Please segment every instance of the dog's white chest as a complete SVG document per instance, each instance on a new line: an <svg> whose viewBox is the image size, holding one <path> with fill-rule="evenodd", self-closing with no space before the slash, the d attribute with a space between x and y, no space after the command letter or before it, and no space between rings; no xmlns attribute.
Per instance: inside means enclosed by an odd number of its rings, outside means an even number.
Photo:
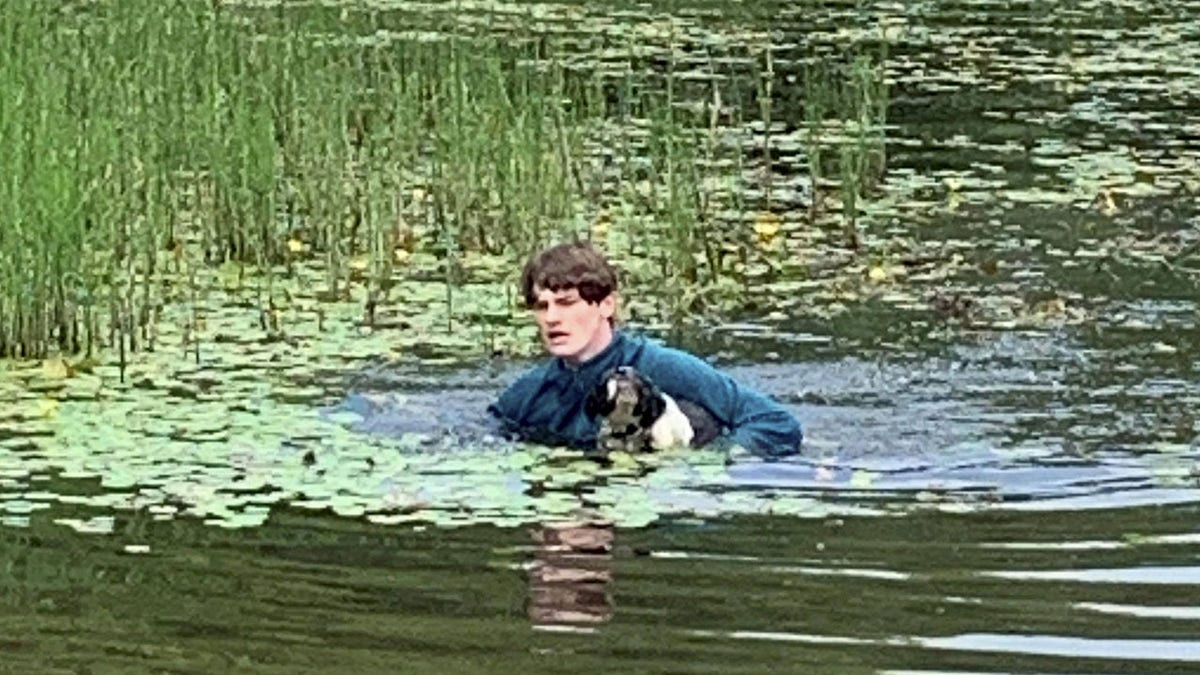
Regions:
<svg viewBox="0 0 1200 675"><path fill-rule="evenodd" d="M662 394L666 407L663 413L650 428L651 444L654 449L659 450L689 446L695 433L691 424L672 397Z"/></svg>

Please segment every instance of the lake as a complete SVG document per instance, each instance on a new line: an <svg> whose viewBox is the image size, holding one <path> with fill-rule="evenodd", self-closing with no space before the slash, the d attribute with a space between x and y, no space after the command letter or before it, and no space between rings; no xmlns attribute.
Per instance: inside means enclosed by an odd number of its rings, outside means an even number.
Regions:
<svg viewBox="0 0 1200 675"><path fill-rule="evenodd" d="M785 262L747 288L738 311L667 325L646 288L626 308L631 326L701 354L740 379L778 398L805 423L804 455L777 463L701 450L602 468L567 450L504 443L483 437L483 406L531 361L534 336L526 317L495 309L504 277L483 266L461 291L448 331L443 288L415 268L395 288L392 324L363 328L361 300L296 310L288 340L264 339L257 316L220 283L204 298L212 339L194 356L167 308L155 352L140 354L121 377L114 362L69 375L54 363L7 365L0 380L0 672L673 672L958 673L1193 673L1200 669L1200 255L1200 17L1195 3L1119 2L1012 3L969 1L772 3L733 17L719 4L619 5L377 4L379 21L397 31L461 25L540 30L591 45L589 36L636 34L653 53L669 26L689 46L762 38L777 46L781 91L803 54L876 32L888 45L888 169L879 193L863 207L863 255L840 248L841 229L784 227ZM804 209L803 162L787 121L777 135L775 208ZM337 20L341 7L288 7ZM778 120L799 117L784 94Z"/></svg>

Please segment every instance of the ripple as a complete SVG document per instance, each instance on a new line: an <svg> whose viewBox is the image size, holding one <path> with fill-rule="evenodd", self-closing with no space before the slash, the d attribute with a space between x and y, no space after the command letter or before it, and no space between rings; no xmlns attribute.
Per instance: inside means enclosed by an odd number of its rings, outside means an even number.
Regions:
<svg viewBox="0 0 1200 675"><path fill-rule="evenodd" d="M1200 566L1159 566L1153 567L1099 569L1043 570L1018 571L1012 570L986 571L979 574L1000 578L1027 581L1071 581L1083 583L1148 584L1162 584L1186 586L1200 586Z"/></svg>
<svg viewBox="0 0 1200 675"><path fill-rule="evenodd" d="M1019 635L976 633L948 637L928 638L914 638L915 642L927 648L937 649L1018 654L1119 660L1123 662L1160 661L1200 662L1200 641L1177 639L1104 639L1046 635Z"/></svg>

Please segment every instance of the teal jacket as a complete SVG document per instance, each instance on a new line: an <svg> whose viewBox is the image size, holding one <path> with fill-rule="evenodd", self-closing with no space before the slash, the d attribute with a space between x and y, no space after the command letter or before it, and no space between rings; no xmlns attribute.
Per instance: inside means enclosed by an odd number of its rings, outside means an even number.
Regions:
<svg viewBox="0 0 1200 675"><path fill-rule="evenodd" d="M551 445L567 445L585 449L594 448L599 425L597 420L589 418L584 409L586 398L609 369L619 366L631 366L647 376L667 395L696 403L706 408L723 428L723 436L713 443L738 445L760 456L774 457L798 453L802 439L802 429L796 418L767 396L743 386L695 356L641 337L617 331L611 344L600 354L576 368L569 367L561 358L554 358L526 373L508 387L487 410L498 419L507 432L530 441Z"/></svg>

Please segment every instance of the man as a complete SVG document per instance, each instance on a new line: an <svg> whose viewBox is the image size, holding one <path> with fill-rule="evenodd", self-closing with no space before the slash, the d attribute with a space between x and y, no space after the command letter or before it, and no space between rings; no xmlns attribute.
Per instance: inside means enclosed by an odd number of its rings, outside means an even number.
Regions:
<svg viewBox="0 0 1200 675"><path fill-rule="evenodd" d="M769 397L743 386L697 357L617 329L615 319L618 301L616 272L604 256L587 242L557 244L531 258L523 270L521 285L526 304L533 311L544 346L554 358L518 378L488 409L509 431L534 442L590 449L594 446L600 424L584 412L586 399L607 371L617 366L631 366L648 377L666 394L701 405L709 411L726 432L715 443L740 446L760 456L778 456L797 453L803 436L799 422Z"/></svg>

